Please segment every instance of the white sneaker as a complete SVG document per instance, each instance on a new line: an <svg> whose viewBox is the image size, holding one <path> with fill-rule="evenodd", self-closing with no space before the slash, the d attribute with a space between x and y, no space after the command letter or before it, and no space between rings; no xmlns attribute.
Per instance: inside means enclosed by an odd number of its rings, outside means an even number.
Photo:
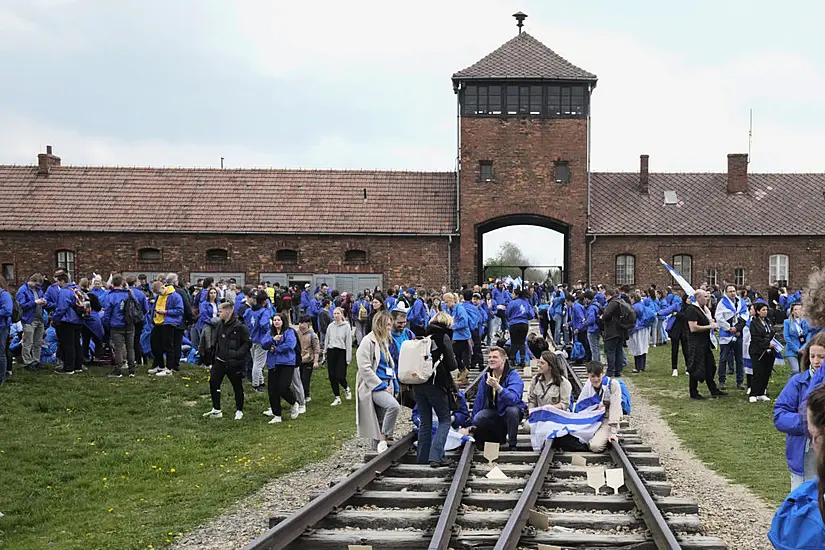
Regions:
<svg viewBox="0 0 825 550"><path fill-rule="evenodd" d="M295 419L299 416L300 412L299 406L297 402L292 406L291 413L291 419Z"/></svg>
<svg viewBox="0 0 825 550"><path fill-rule="evenodd" d="M752 388L748 387L746 392L748 396L749 394L750 396L751 390L751 389Z"/></svg>
<svg viewBox="0 0 825 550"><path fill-rule="evenodd" d="M673 370L672 373L672 377L678 377L678 370Z"/></svg>
<svg viewBox="0 0 825 550"><path fill-rule="evenodd" d="M350 388L346 388L345 391L345 396L346 400L351 400L352 398L352 394Z"/></svg>
<svg viewBox="0 0 825 550"><path fill-rule="evenodd" d="M377 445L377 449L376 449L378 453L382 453L386 451L388 449L388 445L386 441L384 440L380 440Z"/></svg>
<svg viewBox="0 0 825 550"><path fill-rule="evenodd" d="M306 396L305 399L305 403L307 403L311 402L311 398L310 396Z"/></svg>
<svg viewBox="0 0 825 550"><path fill-rule="evenodd" d="M243 411L237 410L235 413L234 419L237 420L241 420L243 417Z"/></svg>
<svg viewBox="0 0 825 550"><path fill-rule="evenodd" d="M748 398L750 403L755 403L757 402L757 398L755 396L752 396Z"/></svg>
<svg viewBox="0 0 825 550"><path fill-rule="evenodd" d="M273 417L269 422L269 424L274 424L283 422L280 416L273 416Z"/></svg>
<svg viewBox="0 0 825 550"><path fill-rule="evenodd" d="M273 417L274 415L271 408L269 408L262 413L266 416Z"/></svg>
<svg viewBox="0 0 825 550"><path fill-rule="evenodd" d="M155 375L161 377L168 376L172 376L173 372L169 369L165 369L158 371Z"/></svg>
<svg viewBox="0 0 825 550"><path fill-rule="evenodd" d="M298 408L298 414L305 414L306 412L306 405L299 405Z"/></svg>
<svg viewBox="0 0 825 550"><path fill-rule="evenodd" d="M148 374L156 374L161 370L160 367L155 367L148 370Z"/></svg>
<svg viewBox="0 0 825 550"><path fill-rule="evenodd" d="M336 396L330 406L337 406L341 404L342 402L339 396Z"/></svg>
<svg viewBox="0 0 825 550"><path fill-rule="evenodd" d="M214 408L208 412L203 414L202 416L204 417L217 418L222 418L222 411Z"/></svg>
<svg viewBox="0 0 825 550"><path fill-rule="evenodd" d="M771 400L770 398L765 395L761 395L756 397L757 400L763 402L770 402Z"/></svg>

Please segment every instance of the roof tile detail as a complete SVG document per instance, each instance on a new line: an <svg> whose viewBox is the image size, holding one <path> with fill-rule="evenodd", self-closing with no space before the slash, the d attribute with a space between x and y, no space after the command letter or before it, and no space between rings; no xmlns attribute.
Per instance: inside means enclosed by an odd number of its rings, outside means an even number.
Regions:
<svg viewBox="0 0 825 550"><path fill-rule="evenodd" d="M452 78L456 80L473 79L539 79L597 81L596 75L577 67L559 55L526 32L522 32L476 63L454 74Z"/></svg>
<svg viewBox="0 0 825 550"><path fill-rule="evenodd" d="M451 172L351 171L333 170L217 169L187 169L108 167L56 167L47 175L40 175L36 166L0 166L0 230L129 232L140 231L212 232L229 233L383 233L424 235L453 233L455 226L455 174Z"/></svg>
<svg viewBox="0 0 825 550"><path fill-rule="evenodd" d="M727 173L649 173L649 193L640 192L639 173L591 173L591 225L589 233L622 235L681 235L688 236L711 235L822 235L825 230L825 173L753 173L748 175L748 192L739 194L727 194ZM664 191L676 191L677 205L665 205Z"/></svg>

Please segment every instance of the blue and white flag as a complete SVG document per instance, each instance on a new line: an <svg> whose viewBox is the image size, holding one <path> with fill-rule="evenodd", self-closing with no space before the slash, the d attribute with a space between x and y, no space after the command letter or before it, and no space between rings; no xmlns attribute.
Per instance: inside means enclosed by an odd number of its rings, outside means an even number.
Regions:
<svg viewBox="0 0 825 550"><path fill-rule="evenodd" d="M529 421L531 436L531 444L534 451L540 451L546 440L569 435L573 435L583 443L589 442L601 425L605 413L604 409L597 410L601 401L598 403L577 412L573 412L559 409L551 405L548 405L530 410Z"/></svg>
<svg viewBox="0 0 825 550"><path fill-rule="evenodd" d="M470 441L475 441L473 437L466 435L461 434L457 429L451 428L446 441L445 447L445 451L453 450L462 446L465 442Z"/></svg>
<svg viewBox="0 0 825 550"><path fill-rule="evenodd" d="M517 277L517 278L513 280L513 284L514 288L522 289L523 283L521 277Z"/></svg>
<svg viewBox="0 0 825 550"><path fill-rule="evenodd" d="M671 275L677 282L687 295L692 297L695 293L695 289L673 268L662 259L660 257L660 261Z"/></svg>

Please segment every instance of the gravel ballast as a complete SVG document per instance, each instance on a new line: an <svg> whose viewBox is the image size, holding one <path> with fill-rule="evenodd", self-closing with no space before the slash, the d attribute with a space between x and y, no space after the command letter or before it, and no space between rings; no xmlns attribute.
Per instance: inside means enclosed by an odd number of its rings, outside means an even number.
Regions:
<svg viewBox="0 0 825 550"><path fill-rule="evenodd" d="M631 426L637 430L643 440L659 457L673 488L673 495L695 499L699 502L701 520L705 534L722 538L731 550L759 550L772 548L767 536L775 510L746 488L732 483L706 466L693 452L686 448L662 418L660 409L649 402L634 388L632 381L625 379L633 395L633 411L629 418Z"/></svg>

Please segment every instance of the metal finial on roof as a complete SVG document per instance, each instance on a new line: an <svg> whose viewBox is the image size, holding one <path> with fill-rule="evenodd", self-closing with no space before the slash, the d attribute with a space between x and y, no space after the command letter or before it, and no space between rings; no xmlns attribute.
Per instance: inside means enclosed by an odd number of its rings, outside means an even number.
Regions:
<svg viewBox="0 0 825 550"><path fill-rule="evenodd" d="M512 15L517 21L517 26L519 30L519 34L521 34L523 25L523 21L528 17L527 15L520 11Z"/></svg>

